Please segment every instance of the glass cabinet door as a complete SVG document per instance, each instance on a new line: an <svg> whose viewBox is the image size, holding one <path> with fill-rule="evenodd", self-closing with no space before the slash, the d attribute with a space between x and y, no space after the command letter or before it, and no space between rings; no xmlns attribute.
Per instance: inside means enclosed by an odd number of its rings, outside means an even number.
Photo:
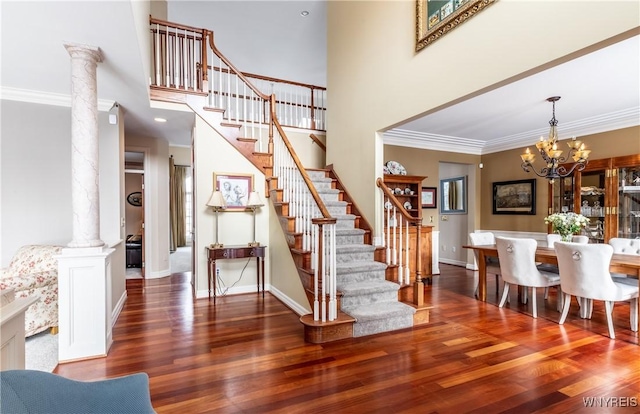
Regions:
<svg viewBox="0 0 640 414"><path fill-rule="evenodd" d="M618 168L617 180L618 196L618 224L617 235L614 237L629 238L640 238L640 165Z"/></svg>
<svg viewBox="0 0 640 414"><path fill-rule="evenodd" d="M568 177L556 179L550 182L552 198L549 213L550 214L561 212L574 212L574 179L573 175Z"/></svg>
<svg viewBox="0 0 640 414"><path fill-rule="evenodd" d="M607 207L606 198L607 193L606 189L607 175L607 168L601 170L585 171L581 173L580 188L580 213L590 219L589 224L584 231L589 238L591 243L604 243L606 237L607 225L605 205Z"/></svg>

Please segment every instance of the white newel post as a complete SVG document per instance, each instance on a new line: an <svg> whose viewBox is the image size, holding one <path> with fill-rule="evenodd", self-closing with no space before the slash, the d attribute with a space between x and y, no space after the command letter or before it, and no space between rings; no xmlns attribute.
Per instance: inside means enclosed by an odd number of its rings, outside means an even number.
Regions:
<svg viewBox="0 0 640 414"><path fill-rule="evenodd" d="M58 258L59 362L106 356L112 342L111 315L111 255L114 249L104 247L104 243L100 238L99 183L98 159L97 63L103 60L99 48L85 45L64 44L71 57L71 144L73 238Z"/></svg>

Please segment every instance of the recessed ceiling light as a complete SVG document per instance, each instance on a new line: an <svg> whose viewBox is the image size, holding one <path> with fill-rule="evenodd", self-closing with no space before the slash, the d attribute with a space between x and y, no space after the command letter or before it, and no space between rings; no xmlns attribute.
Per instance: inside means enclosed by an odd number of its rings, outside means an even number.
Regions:
<svg viewBox="0 0 640 414"><path fill-rule="evenodd" d="M154 120L154 121L162 123L166 122L168 121L164 118L159 117L155 117Z"/></svg>
<svg viewBox="0 0 640 414"><path fill-rule="evenodd" d="M300 15L304 17L308 16L309 15L309 11L305 10L301 11Z"/></svg>

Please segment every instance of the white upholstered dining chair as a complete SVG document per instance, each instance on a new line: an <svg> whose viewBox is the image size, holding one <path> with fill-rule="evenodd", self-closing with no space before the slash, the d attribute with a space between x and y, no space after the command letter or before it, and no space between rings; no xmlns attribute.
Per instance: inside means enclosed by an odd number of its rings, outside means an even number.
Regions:
<svg viewBox="0 0 640 414"><path fill-rule="evenodd" d="M493 232L474 232L469 234L470 243L472 246L483 245L491 245L495 244L495 237ZM501 272L498 258L492 257L488 257L486 265L486 274L494 274L496 282L496 295L499 291L499 277ZM474 272L474 280L475 288L474 295L478 297L478 287L479 283L478 274ZM479 266L479 255L477 251L473 250L475 261Z"/></svg>
<svg viewBox="0 0 640 414"><path fill-rule="evenodd" d="M635 333L638 329L638 322L637 317L639 289L637 284L634 286L614 281L609 271L610 264L613 253L613 247L607 244L584 244L557 242L555 246L559 266L561 287L564 294L564 305L559 324L564 324L570 307L571 296L584 298L581 317L590 318L592 313L592 300L604 301L609 334L610 338L615 338L612 316L614 301L630 301L630 327Z"/></svg>
<svg viewBox="0 0 640 414"><path fill-rule="evenodd" d="M636 255L640 255L640 239L620 238L611 238L608 243L613 247L613 253L621 254ZM614 278L614 281L627 284L634 285L638 286L638 279L625 274L612 273L612 277Z"/></svg>
<svg viewBox="0 0 640 414"><path fill-rule="evenodd" d="M518 285L526 289L531 288L532 313L534 318L537 318L537 303L536 288L544 288L560 285L560 280L558 274L541 271L537 268L535 261L535 254L537 246L536 240L527 238L518 238L496 237L496 243L500 262L501 274L504 284L503 295L498 307L503 307L509 296L509 289L511 285ZM562 301L562 295L558 292L558 301ZM523 301L526 303L526 294Z"/></svg>

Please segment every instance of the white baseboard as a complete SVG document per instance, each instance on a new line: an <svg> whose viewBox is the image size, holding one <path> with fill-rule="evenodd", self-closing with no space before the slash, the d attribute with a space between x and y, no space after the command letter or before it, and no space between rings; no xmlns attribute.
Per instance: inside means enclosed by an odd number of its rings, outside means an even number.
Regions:
<svg viewBox="0 0 640 414"><path fill-rule="evenodd" d="M305 315L311 313L310 309L305 308L298 303L294 301L289 297L282 292L275 288L271 287L270 291L276 298L282 302L291 309L299 316Z"/></svg>
<svg viewBox="0 0 640 414"><path fill-rule="evenodd" d="M116 325L115 324L121 312L128 297L126 289L125 290L116 304L116 305L112 311L112 327Z"/></svg>
<svg viewBox="0 0 640 414"><path fill-rule="evenodd" d="M145 279L156 279L168 276L172 275L170 269L166 269L159 271L153 272L149 272L148 269L145 269Z"/></svg>
<svg viewBox="0 0 640 414"><path fill-rule="evenodd" d="M442 263L458 266L467 268L465 267L467 266L466 262L458 260L442 258L439 260L441 264Z"/></svg>

